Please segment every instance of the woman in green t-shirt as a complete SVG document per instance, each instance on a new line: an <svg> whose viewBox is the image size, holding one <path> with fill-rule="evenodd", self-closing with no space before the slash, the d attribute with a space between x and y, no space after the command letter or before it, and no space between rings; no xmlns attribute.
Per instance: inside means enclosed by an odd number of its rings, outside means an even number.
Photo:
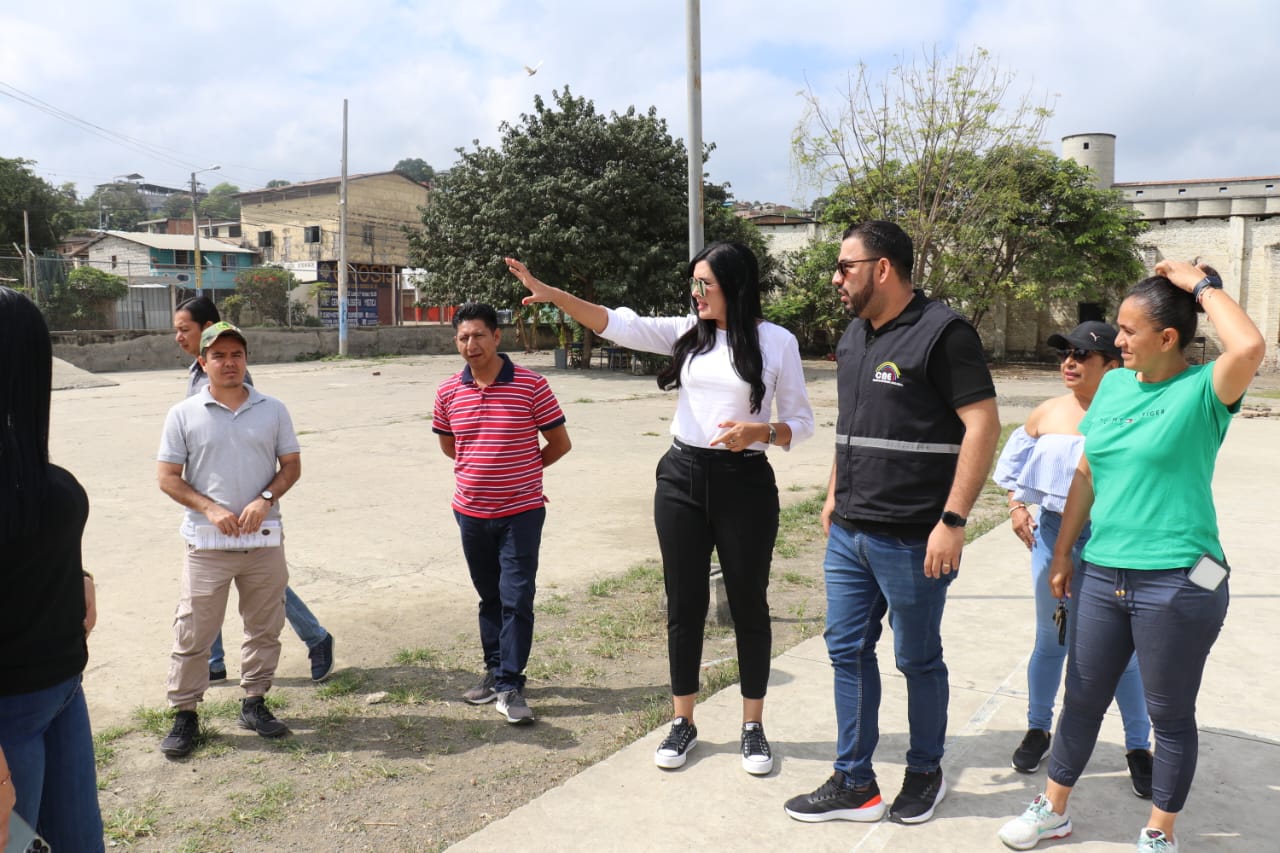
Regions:
<svg viewBox="0 0 1280 853"><path fill-rule="evenodd" d="M1072 831L1066 803L1095 745L1101 721L1129 656L1136 651L1156 740L1151 814L1139 837L1137 850L1177 853L1173 824L1187 797L1195 769L1198 745L1194 708L1205 661L1223 623L1229 596L1224 573L1204 561L1226 564L1217 531L1211 488L1214 464L1228 425L1265 354L1264 339L1242 308L1222 290L1222 281L1210 267L1162 260L1151 277L1135 285L1119 308L1117 341L1126 368L1106 375L1080 426L1086 447L1070 488L1049 576L1054 596L1070 595L1072 571L1071 546L1093 512L1092 536L1083 553L1082 577L1075 600L1077 626L1068 663L1064 706L1053 742L1046 789L1021 816L1003 826L998 835L1009 848L1030 849L1042 839L1063 837ZM1213 363L1191 366L1184 353L1195 336L1198 310L1211 318L1224 351Z"/></svg>

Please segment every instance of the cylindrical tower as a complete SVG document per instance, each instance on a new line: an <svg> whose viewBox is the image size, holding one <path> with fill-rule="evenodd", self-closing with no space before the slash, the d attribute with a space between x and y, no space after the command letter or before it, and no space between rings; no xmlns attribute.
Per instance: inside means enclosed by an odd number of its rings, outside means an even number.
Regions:
<svg viewBox="0 0 1280 853"><path fill-rule="evenodd" d="M1108 133L1087 133L1064 136L1062 140L1062 156L1094 171L1096 186L1101 189L1108 189L1115 183L1115 153L1116 135Z"/></svg>

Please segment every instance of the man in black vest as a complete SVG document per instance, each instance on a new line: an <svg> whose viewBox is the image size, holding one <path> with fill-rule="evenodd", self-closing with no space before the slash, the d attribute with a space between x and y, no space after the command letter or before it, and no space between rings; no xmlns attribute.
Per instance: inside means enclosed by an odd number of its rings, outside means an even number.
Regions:
<svg viewBox="0 0 1280 853"><path fill-rule="evenodd" d="M885 811L871 763L877 742L881 684L875 649L886 611L893 631L896 666L906 676L910 737L904 784L889 810L890 820L911 825L929 820L947 791L940 766L946 733L949 686L939 633L947 588L959 570L966 518L989 472L1000 428L993 384L976 330L958 314L912 287L913 245L907 234L894 223L872 220L845 231L833 282L853 319L837 347L838 415L835 459L821 520L829 538L824 563L827 594L827 644L834 671L838 731L835 773L817 791L789 799L785 809L792 818L810 822L831 820L878 821Z"/></svg>

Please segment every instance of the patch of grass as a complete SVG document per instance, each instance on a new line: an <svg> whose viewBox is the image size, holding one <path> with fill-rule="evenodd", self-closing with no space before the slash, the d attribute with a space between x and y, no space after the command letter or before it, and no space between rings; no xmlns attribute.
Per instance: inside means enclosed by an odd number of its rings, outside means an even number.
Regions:
<svg viewBox="0 0 1280 853"><path fill-rule="evenodd" d="M316 690L316 694L320 699L327 700L350 695L356 693L364 686L365 678L359 670L345 669L335 674Z"/></svg>
<svg viewBox="0 0 1280 853"><path fill-rule="evenodd" d="M574 663L563 648L549 648L543 647L538 651L536 660L532 661L528 667L528 676L536 680L549 680L571 674L574 669Z"/></svg>
<svg viewBox="0 0 1280 853"><path fill-rule="evenodd" d="M783 571L779 579L783 582L796 586L813 587L818 586L818 579L793 570Z"/></svg>
<svg viewBox="0 0 1280 853"><path fill-rule="evenodd" d="M114 810L103 815L104 833L113 846L117 844L128 844L135 840L152 836L157 829L160 807L158 795L152 795L135 808L122 808Z"/></svg>
<svg viewBox="0 0 1280 853"><path fill-rule="evenodd" d="M642 436L659 437L662 435L658 432L652 431L646 431L641 433Z"/></svg>
<svg viewBox="0 0 1280 853"><path fill-rule="evenodd" d="M293 784L287 780L264 784L257 792L231 794L229 798L233 804L230 815L233 822L246 826L255 823L274 820L280 817L291 801L293 794Z"/></svg>
<svg viewBox="0 0 1280 853"><path fill-rule="evenodd" d="M537 604L537 610L541 615L552 616L558 616L565 615L568 611L568 605L569 601L568 596L561 594L557 594L542 600Z"/></svg>
<svg viewBox="0 0 1280 853"><path fill-rule="evenodd" d="M115 726L100 730L93 737L95 764L99 772L114 759L117 750L115 742L132 732L132 728L120 726Z"/></svg>
<svg viewBox="0 0 1280 853"><path fill-rule="evenodd" d="M592 398L582 397L573 401L574 403L581 404L591 404L595 402Z"/></svg>
<svg viewBox="0 0 1280 853"><path fill-rule="evenodd" d="M417 648L413 649L401 648L393 656L394 663L405 666L431 664L436 661L437 654L435 650L424 648Z"/></svg>
<svg viewBox="0 0 1280 853"><path fill-rule="evenodd" d="M740 680L738 663L736 659L717 664L704 670L702 674L699 701Z"/></svg>
<svg viewBox="0 0 1280 853"><path fill-rule="evenodd" d="M395 704L404 705L420 705L429 701L430 697L426 691L419 687L403 685L397 685L388 690L388 701Z"/></svg>

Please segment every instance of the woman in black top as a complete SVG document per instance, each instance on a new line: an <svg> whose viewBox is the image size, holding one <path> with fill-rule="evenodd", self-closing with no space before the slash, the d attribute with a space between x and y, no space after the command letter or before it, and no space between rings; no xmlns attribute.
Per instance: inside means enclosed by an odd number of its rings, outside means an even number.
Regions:
<svg viewBox="0 0 1280 853"><path fill-rule="evenodd" d="M82 571L81 538L88 514L88 498L72 474L48 462L52 353L49 332L40 312L24 295L0 286L0 590L0 737L0 744L11 776L2 783L11 786L17 802L12 808L38 830L55 850L104 851L90 723L80 679L87 661L87 636L95 620L92 578ZM0 804L0 833L7 834L9 811Z"/></svg>

